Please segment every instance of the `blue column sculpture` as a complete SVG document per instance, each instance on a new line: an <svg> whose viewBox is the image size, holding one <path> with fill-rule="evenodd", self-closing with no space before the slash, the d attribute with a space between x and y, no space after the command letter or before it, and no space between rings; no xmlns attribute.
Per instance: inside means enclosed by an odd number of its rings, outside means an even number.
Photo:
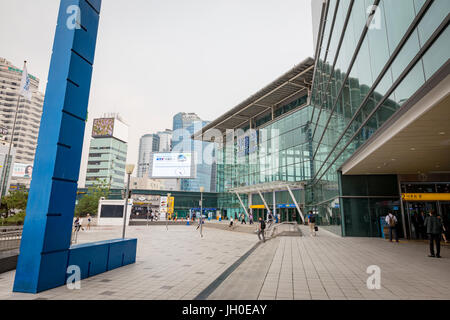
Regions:
<svg viewBox="0 0 450 320"><path fill-rule="evenodd" d="M23 234L13 290L17 292L36 293L65 284L67 276L66 272L69 265L78 265L81 269L82 279L135 261L136 239L108 241L100 243L71 247L71 235L86 119L99 21L101 0L61 0L40 130L34 165L33 178L30 189Z"/></svg>

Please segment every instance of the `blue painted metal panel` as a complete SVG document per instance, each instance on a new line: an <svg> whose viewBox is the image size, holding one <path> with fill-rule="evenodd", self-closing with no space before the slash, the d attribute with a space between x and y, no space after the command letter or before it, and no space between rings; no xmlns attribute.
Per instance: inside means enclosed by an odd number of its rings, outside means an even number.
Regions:
<svg viewBox="0 0 450 320"><path fill-rule="evenodd" d="M13 291L35 293L63 284L67 267L70 238L85 125L92 71L92 66L94 59L101 0L61 0L46 93L35 161L20 252ZM81 28L69 28L67 23L73 13L66 13L71 5L79 6L81 17Z"/></svg>
<svg viewBox="0 0 450 320"><path fill-rule="evenodd" d="M108 265L108 270L112 270L123 266L135 263L136 259L137 239L127 239L124 241L120 240L116 240L111 242L110 249Z"/></svg>
<svg viewBox="0 0 450 320"><path fill-rule="evenodd" d="M108 256L109 252L110 242L104 241L106 242L94 243L90 244L81 246L76 246L72 247L69 251L69 259L68 266L75 265L79 266L81 270L81 280L107 271Z"/></svg>

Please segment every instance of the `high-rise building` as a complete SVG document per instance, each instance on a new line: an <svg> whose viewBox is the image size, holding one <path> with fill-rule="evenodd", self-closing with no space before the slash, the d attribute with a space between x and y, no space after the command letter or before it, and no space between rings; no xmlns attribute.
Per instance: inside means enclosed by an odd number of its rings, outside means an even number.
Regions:
<svg viewBox="0 0 450 320"><path fill-rule="evenodd" d="M183 191L199 191L200 187L204 187L206 192L211 192L211 190L215 190L215 184L213 168L213 163L208 159L204 159L204 152L212 143L201 141L196 141L192 139L192 135L197 131L200 130L210 122L201 120L199 116L194 113L180 113L176 115L175 114L173 122L174 123L173 138L172 142L173 146L172 150L176 152L186 152L194 154L195 164L195 179L181 179L181 184L180 189Z"/></svg>
<svg viewBox="0 0 450 320"><path fill-rule="evenodd" d="M30 186L31 178L25 174L21 176L22 168L29 168L33 166L43 107L44 98L44 94L38 91L39 83L39 79L29 73L31 92L32 90L32 101L30 102L22 98L19 105L15 130L14 137L11 138L12 131L17 105L22 74L22 70L12 64L4 58L0 58L0 128L8 133L3 138L10 143L11 139L16 152L14 161L16 169L11 179L11 183L23 185L28 188Z"/></svg>
<svg viewBox="0 0 450 320"><path fill-rule="evenodd" d="M138 159L137 177L141 178L146 177L150 177L151 173L151 168L153 156L154 152L158 152L160 149L160 136L157 134L147 134L142 136L140 140Z"/></svg>
<svg viewBox="0 0 450 320"><path fill-rule="evenodd" d="M179 144L181 141L186 140L186 129L192 126L194 122L198 122L202 121L198 115L194 113L186 113L182 112L177 114L173 117L173 126L172 147L173 147Z"/></svg>
<svg viewBox="0 0 450 320"><path fill-rule="evenodd" d="M172 137L173 131L169 129L164 130L166 131L161 131L156 134L158 135L160 140L159 147L159 152L170 152L172 149Z"/></svg>
<svg viewBox="0 0 450 320"><path fill-rule="evenodd" d="M128 126L117 113L110 115L106 115L102 118L94 120L92 135L89 152L85 186L89 187L101 184L105 184L114 189L124 189L125 168L127 156Z"/></svg>

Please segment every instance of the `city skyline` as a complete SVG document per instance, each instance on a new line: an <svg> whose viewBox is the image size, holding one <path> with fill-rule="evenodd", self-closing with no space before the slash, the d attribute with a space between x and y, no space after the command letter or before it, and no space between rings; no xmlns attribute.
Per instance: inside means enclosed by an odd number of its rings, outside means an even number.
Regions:
<svg viewBox="0 0 450 320"><path fill-rule="evenodd" d="M302 1L286 0L282 5L276 0L236 2L195 1L188 4L178 1L157 2L140 0L133 6L122 6L114 2L104 2L102 10L93 79L80 173L80 181L84 180L92 121L106 112L120 113L130 124L130 141L127 161L137 164L139 139L143 134L161 131L171 127L172 117L180 111L195 112L203 119L212 119L253 94L260 88L304 58L313 55L312 25L309 0ZM15 43L15 46L4 46L1 55L16 65L22 66L24 60L28 60L29 72L42 80L40 90L45 91L55 28L55 18L60 2L56 0L27 1L20 2L3 2L2 9L11 13L0 21L0 29L11 31L0 35L0 43ZM264 50L258 50L262 43L267 43ZM121 24L116 23L120 17Z"/></svg>

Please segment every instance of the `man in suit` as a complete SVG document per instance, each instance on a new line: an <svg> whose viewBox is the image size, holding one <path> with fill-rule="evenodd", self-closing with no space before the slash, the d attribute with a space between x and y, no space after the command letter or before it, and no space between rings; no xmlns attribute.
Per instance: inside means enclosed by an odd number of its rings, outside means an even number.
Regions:
<svg viewBox="0 0 450 320"><path fill-rule="evenodd" d="M430 214L425 220L424 226L426 227L427 234L429 235L430 243L430 253L429 257L432 257L441 258L440 253L440 241L442 230L442 220L438 218L435 212L431 210ZM436 254L435 256L434 243L436 244Z"/></svg>

